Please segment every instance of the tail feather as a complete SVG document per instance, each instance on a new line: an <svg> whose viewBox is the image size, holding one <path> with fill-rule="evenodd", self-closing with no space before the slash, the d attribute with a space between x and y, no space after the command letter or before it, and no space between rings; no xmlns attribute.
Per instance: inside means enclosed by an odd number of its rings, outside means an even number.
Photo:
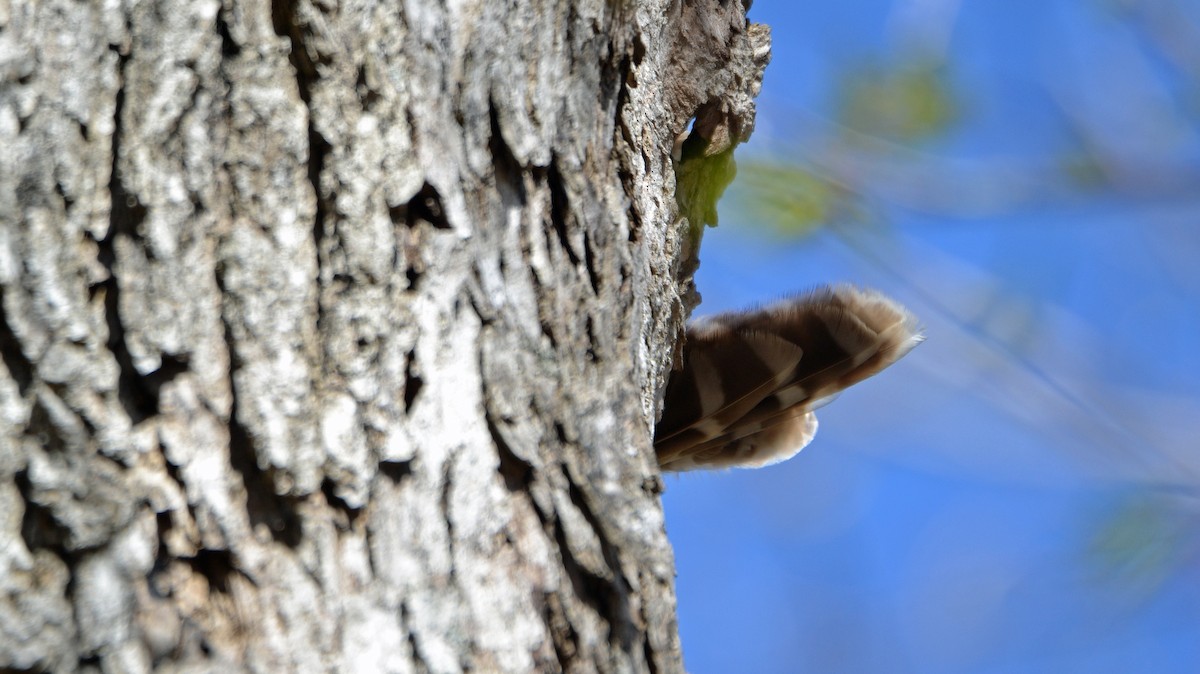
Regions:
<svg viewBox="0 0 1200 674"><path fill-rule="evenodd" d="M756 467L788 459L810 442L817 428L814 408L838 392L883 370L923 340L917 320L899 304L877 292L840 284L792 297L760 309L726 313L698 321L687 329L681 370L673 374L666 391L663 416L656 429L655 450L664 471L737 466Z"/></svg>

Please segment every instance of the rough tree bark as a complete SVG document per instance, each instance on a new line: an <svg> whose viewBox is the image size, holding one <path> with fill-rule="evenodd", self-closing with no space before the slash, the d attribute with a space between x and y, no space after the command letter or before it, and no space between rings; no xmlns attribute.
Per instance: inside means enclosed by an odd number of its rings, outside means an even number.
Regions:
<svg viewBox="0 0 1200 674"><path fill-rule="evenodd" d="M712 201L727 180L731 148L748 135L769 43L766 29L746 22L744 0L464 0L299 0L3 0L0 11L0 667L24 671L221 669L372 672L680 671L671 552L664 530L651 430L681 323L693 306L694 224L712 218ZM683 167L678 206L673 151Z"/></svg>

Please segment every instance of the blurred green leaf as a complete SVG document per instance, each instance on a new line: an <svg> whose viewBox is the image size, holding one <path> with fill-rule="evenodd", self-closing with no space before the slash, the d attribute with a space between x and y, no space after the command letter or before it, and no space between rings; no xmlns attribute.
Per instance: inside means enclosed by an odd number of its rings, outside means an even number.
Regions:
<svg viewBox="0 0 1200 674"><path fill-rule="evenodd" d="M947 69L941 61L924 57L907 57L884 63L867 62L845 72L840 83L837 99L840 121L856 132L898 141L916 141L944 132L961 117L961 107L950 84Z"/></svg>
<svg viewBox="0 0 1200 674"><path fill-rule="evenodd" d="M1155 591L1182 566L1187 555L1187 542L1195 540L1195 527L1194 516L1189 518L1177 505L1164 499L1142 495L1126 498L1118 502L1096 529L1089 546L1090 557L1097 563L1105 579L1137 594L1149 595Z"/></svg>
<svg viewBox="0 0 1200 674"><path fill-rule="evenodd" d="M779 234L796 237L808 235L849 208L852 195L847 191L803 166L795 164L760 159L740 160L738 177L734 184L734 194L738 204L750 214L752 222L761 223Z"/></svg>
<svg viewBox="0 0 1200 674"><path fill-rule="evenodd" d="M1060 161L1062 172L1076 187L1088 189L1100 188L1107 185L1109 181L1102 164L1093 153L1081 152L1064 156Z"/></svg>

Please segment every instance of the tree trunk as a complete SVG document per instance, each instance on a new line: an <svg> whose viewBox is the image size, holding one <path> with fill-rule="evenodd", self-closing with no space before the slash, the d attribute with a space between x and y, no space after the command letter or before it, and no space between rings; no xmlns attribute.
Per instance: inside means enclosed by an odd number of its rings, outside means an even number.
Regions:
<svg viewBox="0 0 1200 674"><path fill-rule="evenodd" d="M690 278L698 242L687 221L712 220L712 201L727 179L731 148L748 135L769 41L764 27L747 24L742 0L424 1L151 0L121 3L71 0L12 0L0 4L0 627L0 668L34 671L222 669L371 672L674 672L683 669L676 628L672 553L665 534L651 430L682 322L696 301ZM700 178L676 200L673 153ZM695 116L691 139L675 142Z"/></svg>

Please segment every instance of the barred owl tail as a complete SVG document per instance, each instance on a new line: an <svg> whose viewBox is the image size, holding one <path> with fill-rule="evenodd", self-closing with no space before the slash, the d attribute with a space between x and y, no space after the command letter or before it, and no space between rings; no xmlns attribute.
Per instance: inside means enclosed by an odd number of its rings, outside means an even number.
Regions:
<svg viewBox="0 0 1200 674"><path fill-rule="evenodd" d="M813 410L846 388L881 371L915 347L923 338L915 318L899 304L876 292L842 285L823 288L755 310L725 313L697 321L688 327L680 371L673 372L666 390L662 417L656 428L655 447L660 466L667 471L765 466L792 457L812 440L818 424Z"/></svg>

